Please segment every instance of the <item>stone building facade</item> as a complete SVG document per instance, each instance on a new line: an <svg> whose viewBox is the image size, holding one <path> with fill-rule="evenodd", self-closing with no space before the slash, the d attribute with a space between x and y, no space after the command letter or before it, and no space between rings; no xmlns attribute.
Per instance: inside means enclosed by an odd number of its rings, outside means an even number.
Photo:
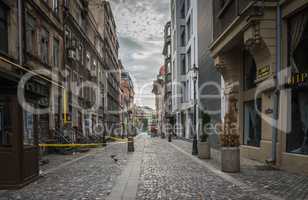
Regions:
<svg viewBox="0 0 308 200"><path fill-rule="evenodd" d="M135 95L133 82L129 73L124 71L121 74L121 86L122 94L121 101L122 113L123 133L125 135L133 134L132 133L132 129L130 128L135 127L135 126L133 118L134 100L134 97Z"/></svg>
<svg viewBox="0 0 308 200"><path fill-rule="evenodd" d="M165 113L166 107L165 97L166 93L165 91L166 85L165 79L166 75L166 68L164 65L160 67L158 75L156 80L154 80L153 84L153 88L152 92L155 96L155 108L156 112L155 114L156 120L155 125L157 129L159 136L160 134L163 138L164 137L166 133L165 127L166 123L165 120L166 116L165 118L166 111Z"/></svg>
<svg viewBox="0 0 308 200"><path fill-rule="evenodd" d="M164 45L163 50L165 71L164 90L164 98L163 103L165 108L163 112L164 112L163 125L163 132L168 135L169 130L166 129L168 129L165 125L169 123L171 123L170 124L174 122L175 117L172 113L172 78L171 59L172 61L171 52L171 21L167 22L164 28Z"/></svg>
<svg viewBox="0 0 308 200"><path fill-rule="evenodd" d="M220 71L225 81L225 89L226 105L231 97L237 98L238 131L241 137L241 155L248 158L271 163L280 168L300 173L308 174L307 167L308 159L307 154L308 138L306 127L308 123L305 117L307 113L306 104L306 98L307 62L304 58L304 52L307 47L307 32L308 28L307 17L307 1L249 1L238 0L234 1L214 1L213 13L214 33L214 40L210 48L217 67Z"/></svg>
<svg viewBox="0 0 308 200"><path fill-rule="evenodd" d="M116 33L116 28L109 2L105 1L69 0L0 0L0 118L0 162L6 164L0 166L0 188L11 188L20 187L38 178L39 172L38 162L39 158L39 146L50 144L99 142L102 135L112 134L114 129L106 129L102 132L102 127L96 126L103 123L110 123L114 127L119 124L120 78L120 69L118 57L118 50L119 46ZM94 8L100 9L98 14ZM106 108L112 108L111 112Z"/></svg>
<svg viewBox="0 0 308 200"><path fill-rule="evenodd" d="M20 187L36 179L39 173L38 160L38 144L48 142L56 136L54 130L62 125L59 112L60 108L59 103L63 86L61 82L60 71L63 64L62 52L63 46L63 20L62 16L63 10L62 1L42 1L36 0L14 1L0 0L1 29L0 32L1 37L0 48L0 74L1 80L0 99L0 163L7 163L1 167L0 182L0 188L11 188Z"/></svg>
<svg viewBox="0 0 308 200"><path fill-rule="evenodd" d="M118 57L119 57L119 43L116 31L116 26L110 3L106 1L95 0L90 2L90 7L96 21L100 23L97 24L98 28L98 31L103 38L104 43L103 47L104 49L103 53L104 53L106 76L107 80L106 85L105 99L106 119L106 125L110 131L108 132L113 132L112 130L121 128L120 118L121 114L120 107L120 99L121 69L121 62Z"/></svg>

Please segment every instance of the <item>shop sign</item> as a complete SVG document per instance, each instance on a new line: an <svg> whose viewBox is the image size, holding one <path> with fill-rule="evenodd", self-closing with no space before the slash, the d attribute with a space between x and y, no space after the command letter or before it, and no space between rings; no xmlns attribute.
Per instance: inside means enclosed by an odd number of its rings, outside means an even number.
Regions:
<svg viewBox="0 0 308 200"><path fill-rule="evenodd" d="M296 74L292 74L292 76L288 79L287 86L291 88L297 87L301 87L307 84L308 82L308 73L294 73Z"/></svg>
<svg viewBox="0 0 308 200"><path fill-rule="evenodd" d="M257 80L266 78L266 77L270 76L270 74L271 70L269 65L266 65L266 66L258 68L257 71Z"/></svg>

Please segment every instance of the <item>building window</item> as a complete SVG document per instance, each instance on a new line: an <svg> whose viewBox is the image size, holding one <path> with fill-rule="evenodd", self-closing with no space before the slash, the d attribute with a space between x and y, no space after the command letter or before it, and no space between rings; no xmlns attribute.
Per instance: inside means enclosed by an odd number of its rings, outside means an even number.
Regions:
<svg viewBox="0 0 308 200"><path fill-rule="evenodd" d="M188 12L191 6L191 0L186 0L186 12Z"/></svg>
<svg viewBox="0 0 308 200"><path fill-rule="evenodd" d="M244 145L259 147L260 146L261 136L261 118L258 112L261 112L262 107L262 103L261 99L257 99L256 101L251 101L244 103Z"/></svg>
<svg viewBox="0 0 308 200"><path fill-rule="evenodd" d="M53 45L53 61L54 67L59 68L60 66L60 44L58 39L54 38Z"/></svg>
<svg viewBox="0 0 308 200"><path fill-rule="evenodd" d="M78 48L76 50L76 55L77 61L78 61L82 63L83 63L83 47L81 42L78 44Z"/></svg>
<svg viewBox="0 0 308 200"><path fill-rule="evenodd" d="M287 153L301 154L308 155L308 94L308 81L306 78L302 83L291 85L292 93L292 129L290 134L287 134ZM288 33L289 45L289 61L293 72L293 76L300 74L300 76L308 77L308 63L307 59L308 45L308 17L307 8L298 14L289 19Z"/></svg>
<svg viewBox="0 0 308 200"><path fill-rule="evenodd" d="M190 94L190 89L189 91L190 86L189 88L190 84L189 86L189 80L187 80L186 85L186 102L190 101L189 100Z"/></svg>
<svg viewBox="0 0 308 200"><path fill-rule="evenodd" d="M79 47L80 55L80 61L83 65L84 63L84 49L82 44L81 42Z"/></svg>
<svg viewBox="0 0 308 200"><path fill-rule="evenodd" d="M181 54L180 56L181 68L181 74L184 75L186 74L186 69L187 71L186 66L186 59L185 54Z"/></svg>
<svg viewBox="0 0 308 200"><path fill-rule="evenodd" d="M71 46L71 31L68 29L66 29L65 32L65 42L66 48L70 48Z"/></svg>
<svg viewBox="0 0 308 200"><path fill-rule="evenodd" d="M34 53L35 48L36 44L36 22L34 18L31 15L27 14L26 23L26 39L27 47L26 45L27 52L33 55Z"/></svg>
<svg viewBox="0 0 308 200"><path fill-rule="evenodd" d="M181 39L181 45L183 48L186 44L186 39L185 26L181 26L180 29L181 38L180 36Z"/></svg>
<svg viewBox="0 0 308 200"><path fill-rule="evenodd" d="M181 85L181 103L184 103L186 100L186 82L182 82Z"/></svg>
<svg viewBox="0 0 308 200"><path fill-rule="evenodd" d="M53 0L53 7L52 7L54 14L58 17L60 12L59 11L59 0Z"/></svg>
<svg viewBox="0 0 308 200"><path fill-rule="evenodd" d="M244 64L243 68L244 76L244 90L248 90L253 88L256 87L256 82L255 84L256 78L256 64L254 59L252 55L251 55L249 51L245 50L244 53Z"/></svg>
<svg viewBox="0 0 308 200"><path fill-rule="evenodd" d="M187 66L190 70L191 68L192 63L191 58L191 49L190 47L187 53Z"/></svg>
<svg viewBox="0 0 308 200"><path fill-rule="evenodd" d="M1 52L8 53L8 21L7 23L8 17L8 9L4 4L0 2L0 50Z"/></svg>
<svg viewBox="0 0 308 200"><path fill-rule="evenodd" d="M181 18L184 19L186 15L185 6L185 2L183 2L181 10Z"/></svg>
<svg viewBox="0 0 308 200"><path fill-rule="evenodd" d="M11 123L8 109L8 105L2 100L0 100L0 146L7 146L11 144L10 141L10 137L11 137L9 132Z"/></svg>
<svg viewBox="0 0 308 200"><path fill-rule="evenodd" d="M41 59L44 64L48 64L49 47L49 32L44 28L42 28L41 31L40 47Z"/></svg>
<svg viewBox="0 0 308 200"><path fill-rule="evenodd" d="M34 145L34 118L32 113L25 111L24 112L24 141L23 139L24 145Z"/></svg>
<svg viewBox="0 0 308 200"><path fill-rule="evenodd" d="M186 25L187 27L187 41L189 41L191 37L191 17L189 17L189 18Z"/></svg>

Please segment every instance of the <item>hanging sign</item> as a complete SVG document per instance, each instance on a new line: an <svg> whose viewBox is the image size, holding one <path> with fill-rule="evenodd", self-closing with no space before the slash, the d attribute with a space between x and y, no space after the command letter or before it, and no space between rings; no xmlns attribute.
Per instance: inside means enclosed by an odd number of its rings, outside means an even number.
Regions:
<svg viewBox="0 0 308 200"><path fill-rule="evenodd" d="M266 65L266 66L258 68L257 71L257 80L266 78L266 77L270 76L271 70L269 65Z"/></svg>
<svg viewBox="0 0 308 200"><path fill-rule="evenodd" d="M287 86L288 87L292 88L296 87L300 87L304 86L308 84L308 73L295 73L288 79Z"/></svg>

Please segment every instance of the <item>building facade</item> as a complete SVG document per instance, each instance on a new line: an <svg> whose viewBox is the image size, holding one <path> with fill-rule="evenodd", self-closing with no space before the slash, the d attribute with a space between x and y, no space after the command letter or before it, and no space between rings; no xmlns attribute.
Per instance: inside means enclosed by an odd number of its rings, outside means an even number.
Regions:
<svg viewBox="0 0 308 200"><path fill-rule="evenodd" d="M212 26L210 21L211 17L211 12L205 12L205 10L210 10L211 1L183 0L171 0L171 32L172 48L171 52L172 84L172 111L176 116L176 132L178 136L189 139L192 139L195 134L198 134L200 126L199 121L200 112L215 110L220 107L220 99L217 97L215 101L204 98L200 99L201 95L205 95L216 94L218 97L220 93L219 89L213 85L220 84L220 78L213 66L213 61L209 53L208 47L211 41L211 37ZM199 76L195 77L196 81L194 85L194 67L199 71ZM219 112L213 115L213 118L219 120ZM213 82L214 84L207 86L207 82ZM197 110L195 114L194 107L197 103ZM194 124L194 118L196 118L196 124Z"/></svg>
<svg viewBox="0 0 308 200"><path fill-rule="evenodd" d="M1 84L0 103L0 148L1 154L0 159L1 163L7 163L1 167L0 182L0 188L11 188L20 187L34 180L38 177L39 170L38 163L38 143L44 143L54 138L54 129L61 126L60 115L60 107L58 103L61 99L61 93L63 86L61 81L60 72L63 65L62 51L64 42L63 39L63 14L63 1L40 1L36 0L16 1L0 1L1 28L0 57L1 62L0 67Z"/></svg>
<svg viewBox="0 0 308 200"><path fill-rule="evenodd" d="M121 88L122 92L121 107L123 108L122 112L122 116L123 130L124 135L129 135L130 133L128 132L133 131L129 128L134 127L135 127L134 118L133 120L134 100L135 93L134 91L134 87L130 74L127 72L123 71L121 77Z"/></svg>
<svg viewBox="0 0 308 200"><path fill-rule="evenodd" d="M95 134L94 130L99 118L104 116L99 116L98 109L95 109L93 105L97 103L99 95L96 92L100 92L97 87L99 83L98 80L98 75L99 71L104 71L103 66L104 68L102 49L95 48L98 42L102 46L103 41L97 29L96 22L89 8L89 5L87 1L68 1L65 7L64 36L65 34L65 64L63 77L66 90L65 93L66 97L64 100L63 110L65 111L64 118L64 126L65 130L64 135L70 136L72 141L76 142L84 137L88 138ZM77 134L78 135L72 135L70 131L74 128Z"/></svg>
<svg viewBox="0 0 308 200"><path fill-rule="evenodd" d="M84 137L94 139L103 135L107 135L119 130L120 114L120 107L119 103L120 99L120 73L121 67L118 58L118 49L119 47L115 30L115 25L111 9L109 3L105 1L93 1L79 0L77 1L66 1L65 10L65 19L64 23L65 31L65 46L66 52L64 82L66 88L68 88L66 100L68 104L64 104L64 109L66 113L64 121L67 122L65 127L69 129L64 135L70 134L73 127L76 135L71 135L72 140L82 140ZM104 133L102 133L101 129L104 129Z"/></svg>
<svg viewBox="0 0 308 200"><path fill-rule="evenodd" d="M241 137L241 155L263 162L269 162L280 168L300 173L308 174L307 167L308 162L307 151L308 141L306 116L307 112L306 106L307 74L307 62L304 58L304 53L307 48L307 32L308 28L307 17L307 1L246 1L238 0L236 1L214 1L213 13L214 33L214 41L211 46L211 52L217 67L221 72L225 83L225 100L227 105L230 98L237 100L238 131Z"/></svg>
<svg viewBox="0 0 308 200"><path fill-rule="evenodd" d="M163 131L166 135L170 131L166 125L167 124L172 125L170 124L174 122L175 117L172 113L172 74L171 63L172 59L171 54L171 21L167 22L164 28L164 40L163 55L165 60L164 61L165 70L164 91L164 101L163 99L164 108L163 113L164 111L164 118L162 119L163 127Z"/></svg>
<svg viewBox="0 0 308 200"><path fill-rule="evenodd" d="M155 100L156 120L156 127L159 135L163 137L164 137L166 133L165 126L165 118L166 111L165 113L166 108L165 97L166 92L165 91L165 84L166 69L164 65L160 67L158 75L157 74L157 78L153 83L153 88L152 92L155 96Z"/></svg>
<svg viewBox="0 0 308 200"><path fill-rule="evenodd" d="M176 131L177 135L184 138L192 138L194 133L192 131L193 113L194 100L193 87L193 83L192 74L190 69L195 65L198 66L197 49L197 1L193 0L179 0L175 1L171 1L171 20L172 56L172 82L173 86L172 91L173 98L172 105L172 110L176 116L176 122L177 126Z"/></svg>

